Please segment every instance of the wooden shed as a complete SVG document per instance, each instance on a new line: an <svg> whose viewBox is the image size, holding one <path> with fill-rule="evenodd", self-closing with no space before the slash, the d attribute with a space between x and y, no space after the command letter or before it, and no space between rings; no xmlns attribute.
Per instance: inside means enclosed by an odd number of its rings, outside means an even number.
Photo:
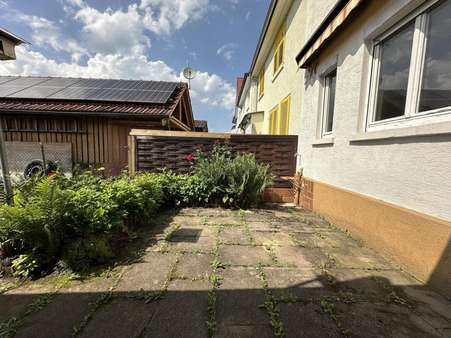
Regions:
<svg viewBox="0 0 451 338"><path fill-rule="evenodd" d="M194 121L188 87L185 83L146 81L64 78L34 77L0 77L0 111L5 140L19 142L68 143L72 144L72 156L74 164L104 166L109 174L117 174L128 165L128 134L132 128L189 131L194 130Z"/></svg>

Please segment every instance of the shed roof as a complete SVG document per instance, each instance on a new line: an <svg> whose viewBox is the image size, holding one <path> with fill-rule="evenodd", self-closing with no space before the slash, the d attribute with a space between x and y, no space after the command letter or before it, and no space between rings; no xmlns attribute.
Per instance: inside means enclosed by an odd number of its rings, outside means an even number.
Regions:
<svg viewBox="0 0 451 338"><path fill-rule="evenodd" d="M167 116L171 115L183 95L188 89L186 83L169 83L174 85L174 89L167 100L163 103L141 102L134 102L103 100L64 99L60 98L56 99L47 96L31 95L28 98L26 95L2 96L0 90L0 111L16 112L18 111L38 113L46 113L50 112L57 113L71 113L108 115L109 114L120 114L150 116ZM26 80L37 79L34 77L0 77L0 83L7 80L22 79ZM135 81L147 85L157 84L160 82L150 81ZM63 81L70 79L64 78L43 78L45 82L47 79ZM130 80L113 80L118 86ZM20 90L24 92L35 85L32 85L26 88ZM109 88L102 89L108 94ZM89 79L94 81L99 79ZM71 79L75 81L80 79Z"/></svg>

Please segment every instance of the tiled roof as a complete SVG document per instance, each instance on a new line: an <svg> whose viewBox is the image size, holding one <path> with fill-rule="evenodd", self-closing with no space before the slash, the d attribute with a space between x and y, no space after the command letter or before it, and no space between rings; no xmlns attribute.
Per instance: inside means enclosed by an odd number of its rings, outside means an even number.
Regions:
<svg viewBox="0 0 451 338"><path fill-rule="evenodd" d="M37 99L22 99L0 98L0 112L22 112L43 113L50 112L73 113L110 114L150 115L157 116L167 116L172 113L183 94L186 89L186 85L181 83L174 92L166 104L129 103L113 102L98 102L59 100Z"/></svg>

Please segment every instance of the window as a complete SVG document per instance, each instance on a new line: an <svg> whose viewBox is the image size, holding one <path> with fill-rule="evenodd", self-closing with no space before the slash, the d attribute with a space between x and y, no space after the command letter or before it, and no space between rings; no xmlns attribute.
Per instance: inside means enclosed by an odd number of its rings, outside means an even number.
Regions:
<svg viewBox="0 0 451 338"><path fill-rule="evenodd" d="M324 93L322 109L322 136L328 135L332 133L333 129L333 123L335 104L336 83L337 73L335 68L335 70L326 75L324 79Z"/></svg>
<svg viewBox="0 0 451 338"><path fill-rule="evenodd" d="M264 85L265 87L264 78L264 69L262 69L259 74L258 81L258 95L260 99L264 94Z"/></svg>
<svg viewBox="0 0 451 338"><path fill-rule="evenodd" d="M285 27L282 27L278 33L275 40L274 47L274 65L273 74L276 75L282 67L284 62L284 53L285 31Z"/></svg>
<svg viewBox="0 0 451 338"><path fill-rule="evenodd" d="M269 114L269 133L273 135L287 135L289 131L290 106L291 99L290 95L280 102L281 103L271 110Z"/></svg>
<svg viewBox="0 0 451 338"><path fill-rule="evenodd" d="M3 54L4 54L4 49L3 42L4 41L0 40L0 53Z"/></svg>
<svg viewBox="0 0 451 338"><path fill-rule="evenodd" d="M451 53L451 1L429 1L427 7L423 7L389 32L374 44L373 66L369 107L369 116L368 123L370 127L394 121L404 123L408 120L434 114L451 112L451 65L450 61Z"/></svg>

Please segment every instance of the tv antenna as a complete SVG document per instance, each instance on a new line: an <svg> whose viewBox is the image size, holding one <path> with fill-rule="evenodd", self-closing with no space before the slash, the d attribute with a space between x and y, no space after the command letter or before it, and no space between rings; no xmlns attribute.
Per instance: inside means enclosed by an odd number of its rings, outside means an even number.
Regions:
<svg viewBox="0 0 451 338"><path fill-rule="evenodd" d="M196 74L195 70L188 66L183 71L183 75L188 81L188 87L190 90L191 86L191 80L195 78Z"/></svg>

